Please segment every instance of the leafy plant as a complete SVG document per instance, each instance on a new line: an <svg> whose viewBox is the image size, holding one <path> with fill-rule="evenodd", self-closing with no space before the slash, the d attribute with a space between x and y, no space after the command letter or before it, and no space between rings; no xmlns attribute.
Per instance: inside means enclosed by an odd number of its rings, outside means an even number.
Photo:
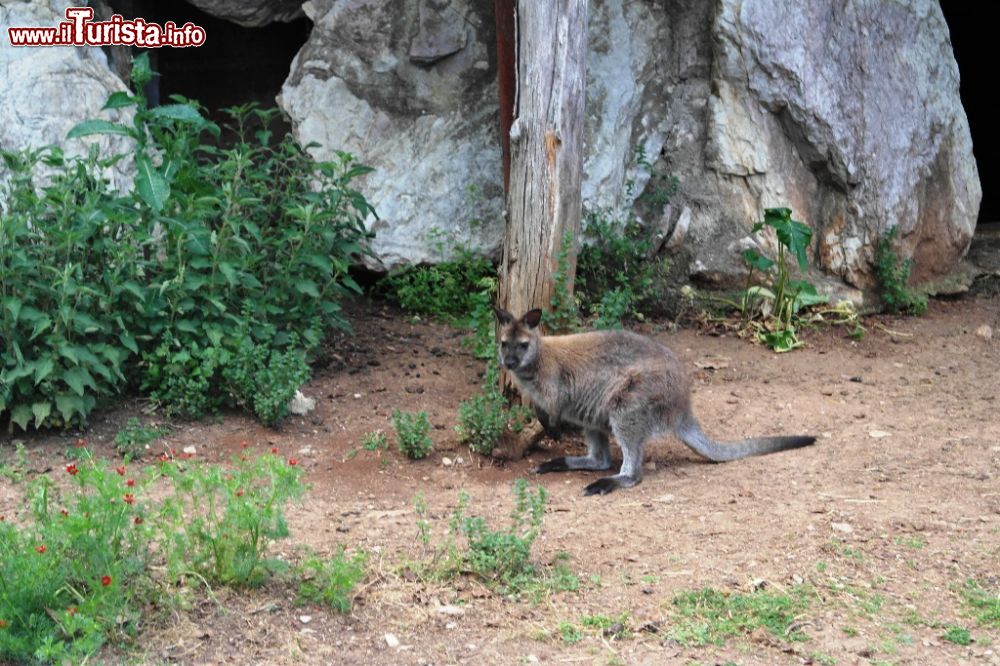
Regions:
<svg viewBox="0 0 1000 666"><path fill-rule="evenodd" d="M468 549L464 555L464 561L471 571L489 581L513 588L535 575L536 571L530 559L532 546L541 528L547 494L544 487L530 488L522 478L514 483L515 506L508 527L497 530L492 530L483 518L465 516L464 512L468 499L467 494L460 502L454 517L468 543Z"/></svg>
<svg viewBox="0 0 1000 666"><path fill-rule="evenodd" d="M351 594L356 586L365 576L366 555L362 551L355 552L353 556L348 556L342 547L337 554L325 559L311 553L296 567L296 573L299 579L296 603L302 604L307 602L323 604L341 613L349 613L352 605Z"/></svg>
<svg viewBox="0 0 1000 666"><path fill-rule="evenodd" d="M153 77L146 54L134 61L132 79L136 93L115 92L104 109L131 117L131 124L101 119L83 121L70 131L69 139L104 134L126 139L131 150L101 158L94 147L85 158L67 158L59 148L0 153L11 176L2 185L4 223L0 227L0 335L6 343L0 353L0 417L22 429L80 424L97 404L137 378L175 414L199 415L220 405L224 366L240 351L227 344L245 330L254 341L284 352L295 345L303 353L314 348L324 327L346 327L338 301L361 290L347 273L352 259L365 251L365 218L375 212L350 182L370 171L344 152L318 164L288 135L277 141L266 128L277 112L250 105L229 109L231 136L221 145L221 128L205 118L198 103L175 95L170 103L150 109L140 90ZM118 195L103 174L126 157L137 165L131 193ZM258 411L271 419L281 408L264 403ZM51 175L43 180L37 172L43 165Z"/></svg>
<svg viewBox="0 0 1000 666"><path fill-rule="evenodd" d="M759 591L747 594L729 594L710 588L684 592L675 596L672 601L675 612L675 620L669 636L682 644L702 645L711 644L722 645L727 638L742 634L749 634L761 626L780 640L802 641L807 637L795 627L795 619L808 605L807 592L801 588L795 588L788 594Z"/></svg>
<svg viewBox="0 0 1000 666"><path fill-rule="evenodd" d="M966 629L956 625L949 625L946 629L944 634L941 636L942 640L947 641L956 645L965 646L969 645L973 643L973 639L970 632Z"/></svg>
<svg viewBox="0 0 1000 666"><path fill-rule="evenodd" d="M235 461L233 470L197 464L182 464L169 460L162 461L159 470L171 483L173 491L159 508L157 520L162 526L168 573L173 580L194 573L209 581L238 586L255 586L263 582L269 573L285 568L282 562L266 558L271 542L289 535L284 512L286 503L304 494L305 488L301 480L302 472L295 458L284 460L271 453L251 459L244 456Z"/></svg>
<svg viewBox="0 0 1000 666"><path fill-rule="evenodd" d="M72 489L64 495L46 475L38 477L30 492L30 512L19 522L0 520L0 621L0 660L56 662L81 661L93 655L109 638L134 635L142 621L142 607L156 592L148 573L150 530L144 523L145 503L142 499L145 482L138 484L127 476L127 468L109 469L85 456L77 463L71 463L61 472L71 477Z"/></svg>
<svg viewBox="0 0 1000 666"><path fill-rule="evenodd" d="M506 432L519 432L532 420L532 411L523 405L509 406L499 387L499 367L495 358L491 358L487 363L481 391L471 398L460 403L458 411L458 424L456 428L462 442L467 444L472 452L489 457L498 445Z"/></svg>
<svg viewBox="0 0 1000 666"><path fill-rule="evenodd" d="M170 432L167 428L153 425L149 426L141 424L137 417L130 417L125 427L118 431L115 436L115 447L121 455L130 459L140 459L144 454L148 444Z"/></svg>
<svg viewBox="0 0 1000 666"><path fill-rule="evenodd" d="M391 418L396 431L397 441L400 451L411 459L421 459L427 456L433 448L433 441L429 435L431 426L426 412L410 413L395 410Z"/></svg>
<svg viewBox="0 0 1000 666"><path fill-rule="evenodd" d="M595 328L621 328L622 322L630 319L643 320L642 309L652 304L660 292L660 286L668 266L667 260L653 258L653 240L637 218L630 216L624 221L613 218L606 210L588 213L584 227L584 233L587 240L580 248L577 273L577 292L588 314L596 315Z"/></svg>
<svg viewBox="0 0 1000 666"><path fill-rule="evenodd" d="M374 451L386 449L388 448L387 436L385 432L380 430L371 432L365 434L362 444L362 448L367 451Z"/></svg>
<svg viewBox="0 0 1000 666"><path fill-rule="evenodd" d="M996 591L991 592L976 580L970 578L965 581L959 591L961 598L968 608L971 614L980 625L1000 629L1000 594Z"/></svg>
<svg viewBox="0 0 1000 666"><path fill-rule="evenodd" d="M751 232L756 233L767 227L773 229L778 239L778 257L775 261L750 249L744 250L743 257L748 266L747 286L741 302L741 310L745 319L760 318L761 322L757 333L758 339L776 351L788 351L801 345L796 333L798 314L806 307L827 302L826 297L818 294L814 285L806 280L792 280L787 255L793 255L800 270L804 271L808 268L807 251L812 235L811 229L806 225L791 218L792 211L787 208L766 209L764 220L753 225ZM755 269L764 274L771 275L771 287L751 286Z"/></svg>
<svg viewBox="0 0 1000 666"><path fill-rule="evenodd" d="M926 296L913 291L907 286L913 263L912 259L901 260L893 248L898 235L898 227L892 225L880 239L876 248L875 259L875 272L880 285L880 294L883 304L890 313L904 313L919 315L926 311L928 303Z"/></svg>
<svg viewBox="0 0 1000 666"><path fill-rule="evenodd" d="M579 317L577 304L571 290L572 284L570 278L571 262L574 256L574 238L572 232L567 232L561 240L560 245L556 258L556 269L552 275L553 287L550 306L543 314L545 324L549 331L556 333L568 333L579 327Z"/></svg>

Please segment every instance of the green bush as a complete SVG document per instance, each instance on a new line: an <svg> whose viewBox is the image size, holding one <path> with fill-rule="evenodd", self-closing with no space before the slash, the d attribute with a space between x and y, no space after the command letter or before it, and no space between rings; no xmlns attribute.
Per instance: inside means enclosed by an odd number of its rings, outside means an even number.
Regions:
<svg viewBox="0 0 1000 666"><path fill-rule="evenodd" d="M366 557L363 552L357 552L351 557L347 556L342 547L337 554L326 559L313 554L308 555L296 568L296 572L300 579L296 603L302 604L308 602L322 604L342 613L350 612L352 604L351 593L359 582L364 578Z"/></svg>
<svg viewBox="0 0 1000 666"><path fill-rule="evenodd" d="M298 462L269 455L238 462L233 469L198 464L182 453L176 460L164 453L159 467L133 475L125 465L113 467L94 460L84 448L79 459L57 473L71 477L71 488L62 491L46 476L39 476L29 494L28 509L22 515L0 518L0 662L87 663L105 642L134 637L151 607L163 605L163 597L178 592L186 578L232 585L251 585L261 582L277 563L265 557L272 541L288 534L283 511L288 501L304 492Z"/></svg>
<svg viewBox="0 0 1000 666"><path fill-rule="evenodd" d="M222 387L225 365L242 351L229 344L244 330L256 345L267 345L265 366L280 374L298 362L274 352L310 352L328 326L347 328L337 302L360 289L347 273L352 259L364 251L364 219L374 211L350 181L370 171L345 153L318 164L288 136L276 140L266 128L277 112L248 105L227 110L232 130L223 145L220 127L205 118L197 102L175 96L172 103L150 109L143 95L116 92L104 108L134 114L132 125L92 119L75 126L69 138L104 134L130 138L131 152L100 158L93 149L86 158L68 158L57 148L1 154L11 176L3 183L4 223L0 229L0 334L6 343L0 354L0 413L20 428L81 424L99 400L115 395L129 381L139 381L173 413L198 416L228 400ZM132 192L118 196L102 175L111 165L129 157L136 163ZM145 54L135 60L132 77L137 92L153 77ZM46 182L35 174L40 164L54 173ZM263 403L258 412L273 417L281 410Z"/></svg>
<svg viewBox="0 0 1000 666"><path fill-rule="evenodd" d="M530 488L522 478L514 483L515 505L508 527L497 530L492 529L482 517L469 517L462 515L468 500L467 496L462 497L455 518L468 542L468 548L464 556L466 565L475 573L487 580L515 588L527 578L532 578L536 572L531 560L531 550L541 528L547 496L545 487Z"/></svg>
<svg viewBox="0 0 1000 666"><path fill-rule="evenodd" d="M898 227L892 226L880 239L876 248L875 265L876 274L880 287L880 296L888 312L893 313L905 313L919 315L926 311L928 303L926 296L913 291L907 286L912 268L912 259L901 260L892 247L898 235Z"/></svg>
<svg viewBox="0 0 1000 666"><path fill-rule="evenodd" d="M181 465L169 460L162 461L159 472L171 482L173 492L160 505L156 519L161 531L169 578L178 579L193 573L211 582L240 586L256 586L263 582L269 573L286 568L280 561L268 559L266 555L271 543L289 535L284 512L285 504L305 493L299 461L294 458L285 460L272 453L252 458L243 456L235 462L233 469L198 464Z"/></svg>
<svg viewBox="0 0 1000 666"><path fill-rule="evenodd" d="M392 416L392 420L396 433L399 450L411 459L421 459L429 455L433 447L433 442L429 435L431 427L427 413L423 411L416 413L408 413L395 410Z"/></svg>
<svg viewBox="0 0 1000 666"><path fill-rule="evenodd" d="M147 445L166 434L168 430L162 427L141 425L137 417L130 417L127 425L116 433L115 440L116 449L124 457L130 460L140 459L145 454Z"/></svg>

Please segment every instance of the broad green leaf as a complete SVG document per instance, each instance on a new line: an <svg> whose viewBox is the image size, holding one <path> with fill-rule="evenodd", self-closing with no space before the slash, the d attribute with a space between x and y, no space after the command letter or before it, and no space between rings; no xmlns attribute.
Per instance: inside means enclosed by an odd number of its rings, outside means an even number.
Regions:
<svg viewBox="0 0 1000 666"><path fill-rule="evenodd" d="M206 123L205 118L192 106L185 104L171 104L154 108L148 114L155 118L176 120L181 122L194 123Z"/></svg>
<svg viewBox="0 0 1000 666"><path fill-rule="evenodd" d="M747 249L742 254L744 261L750 266L764 272L768 271L774 266L774 262L769 258L758 253L752 249Z"/></svg>
<svg viewBox="0 0 1000 666"><path fill-rule="evenodd" d="M44 317L36 321L31 334L28 341L32 341L51 327L52 323L51 319L47 316Z"/></svg>
<svg viewBox="0 0 1000 666"><path fill-rule="evenodd" d="M140 197L157 213L162 211L170 194L170 187L167 181L154 166L147 156L141 154L136 160L136 166L137 172L134 180L135 188Z"/></svg>
<svg viewBox="0 0 1000 666"><path fill-rule="evenodd" d="M11 422L19 426L21 430L26 431L29 423L31 420L33 415L31 407L25 404L21 404L14 407L11 411L10 418Z"/></svg>
<svg viewBox="0 0 1000 666"><path fill-rule="evenodd" d="M35 419L34 425L36 429L40 428L44 422L51 414L52 405L47 401L32 403L31 411Z"/></svg>
<svg viewBox="0 0 1000 666"><path fill-rule="evenodd" d="M86 334L97 332L103 330L103 326L89 315L83 312L75 312L73 315L73 322L77 330Z"/></svg>
<svg viewBox="0 0 1000 666"><path fill-rule="evenodd" d="M125 347L134 354L138 354L139 350L136 341L134 337L128 333L124 332L119 334L119 339L123 346Z"/></svg>
<svg viewBox="0 0 1000 666"><path fill-rule="evenodd" d="M804 270L808 267L807 252L813 231L804 223L791 219L791 210L787 208L766 209L764 223L774 228L780 242L795 255L800 269Z"/></svg>
<svg viewBox="0 0 1000 666"><path fill-rule="evenodd" d="M73 416L77 414L84 416L86 415L86 401L82 397L64 394L55 397L56 408L66 423L70 422Z"/></svg>
<svg viewBox="0 0 1000 666"><path fill-rule="evenodd" d="M107 135L128 136L132 135L130 129L123 125L100 119L93 119L91 120L83 121L72 128L67 135L67 139L77 138L94 135Z"/></svg>
<svg viewBox="0 0 1000 666"><path fill-rule="evenodd" d="M54 364L51 357L45 357L34 362L34 385L36 386L48 376L51 374L54 368Z"/></svg>
<svg viewBox="0 0 1000 666"><path fill-rule="evenodd" d="M5 383L12 384L23 378L31 376L35 373L35 366L34 362L28 363L24 363L20 363L12 369L5 370L2 374L1 372L0 375Z"/></svg>
<svg viewBox="0 0 1000 666"><path fill-rule="evenodd" d="M134 97L123 91L116 91L110 95L102 109L105 110L117 109L135 105L139 98Z"/></svg>
<svg viewBox="0 0 1000 666"><path fill-rule="evenodd" d="M63 381L78 395L82 397L85 393L85 386L96 390L96 385L90 373L84 367L75 367L65 371L62 376Z"/></svg>
<svg viewBox="0 0 1000 666"><path fill-rule="evenodd" d="M14 322L17 322L22 306L22 302L16 298L12 297L9 297L4 300L4 306L11 314Z"/></svg>
<svg viewBox="0 0 1000 666"><path fill-rule="evenodd" d="M295 283L295 289L300 292L313 298L321 298L316 284L311 280L302 280Z"/></svg>
<svg viewBox="0 0 1000 666"><path fill-rule="evenodd" d="M198 328L196 322L188 319L181 319L176 322L175 325L176 328L181 331L191 333L198 333Z"/></svg>
<svg viewBox="0 0 1000 666"><path fill-rule="evenodd" d="M230 286L236 286L238 279L236 271L232 265L226 262L221 262L219 265L219 269L226 279ZM223 307L220 311L225 309Z"/></svg>

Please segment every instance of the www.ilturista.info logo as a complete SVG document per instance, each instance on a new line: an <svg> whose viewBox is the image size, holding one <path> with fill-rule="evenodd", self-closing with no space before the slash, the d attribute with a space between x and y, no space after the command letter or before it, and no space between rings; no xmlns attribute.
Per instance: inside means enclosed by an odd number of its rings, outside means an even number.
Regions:
<svg viewBox="0 0 1000 666"><path fill-rule="evenodd" d="M55 27L8 27L8 36L12 46L95 46L114 45L147 48L200 46L206 42L206 29L189 22L180 28L171 20L162 25L148 22L141 18L127 20L115 13L108 21L93 22L94 9L90 7L70 7L65 10L66 21L61 22Z"/></svg>

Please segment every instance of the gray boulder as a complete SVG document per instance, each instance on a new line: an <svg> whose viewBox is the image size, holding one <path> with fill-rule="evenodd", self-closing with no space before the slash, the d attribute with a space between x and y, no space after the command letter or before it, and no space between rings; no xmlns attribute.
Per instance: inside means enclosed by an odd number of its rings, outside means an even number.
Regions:
<svg viewBox="0 0 1000 666"><path fill-rule="evenodd" d="M35 149L50 145L61 145L69 155L86 154L89 145L97 141L104 155L112 148L116 151L125 150L125 139L107 137L66 140L67 132L82 120L98 117L116 119L118 115L100 111L111 92L127 90L124 83L110 71L105 54L97 47L12 47L6 44L0 50L0 117L6 120L0 124L0 149L9 150ZM59 0L43 2L7 2L0 5L0 39L7 40L7 28L24 26L52 27L65 19L64 11L71 3ZM124 165L108 174L118 189L128 189L130 177L122 172L128 168ZM0 163L0 180L5 176L4 167Z"/></svg>
<svg viewBox="0 0 1000 666"><path fill-rule="evenodd" d="M819 0L789 3L772 0L675 0L658 4L644 0L593 0L589 38L584 201L588 210L628 208L647 185L648 173L637 166L633 152L640 145L656 169L679 177L682 191L665 211L643 211L691 275L721 284L734 283L743 275L741 251L754 245L773 253L775 239L750 237L749 228L768 207L787 206L814 229L813 264L859 288L872 285L870 264L876 239L892 225L900 227L901 254L914 257L916 279L928 279L949 270L968 248L981 196L968 126L958 93L958 71L937 0L833 4ZM374 249L382 267L436 260L456 241L495 254L502 235L502 198L496 130L496 87L491 3L469 0L314 0L304 5L316 28L294 63L280 99L301 142L318 141L320 159L335 149L349 150L377 169L365 187L381 217Z"/></svg>

